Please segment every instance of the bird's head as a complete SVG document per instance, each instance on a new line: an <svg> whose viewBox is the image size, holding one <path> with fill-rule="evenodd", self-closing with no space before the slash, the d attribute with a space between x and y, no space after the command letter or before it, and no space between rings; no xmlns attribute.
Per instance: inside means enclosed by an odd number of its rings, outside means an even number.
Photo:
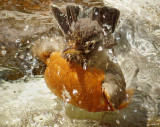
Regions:
<svg viewBox="0 0 160 127"><path fill-rule="evenodd" d="M97 22L97 21L90 20L89 18L83 18L85 19L81 19L75 23L72 24L70 34L66 37L68 42L66 47L63 52L64 58L71 62L77 63L83 66L88 60L96 51L98 46L101 45L102 41L102 29Z"/></svg>
<svg viewBox="0 0 160 127"><path fill-rule="evenodd" d="M107 41L105 40L109 41L110 36L114 31L115 27L117 23L120 12L116 9L115 8L103 7L96 7L90 8L86 7L74 6L70 5L66 7L66 11L67 12L63 13L60 8L55 5L52 4L50 7L53 14L60 27L60 28L66 39L67 45L64 50L63 53L64 58L68 59L66 60L68 61L80 64L82 66L89 61L91 57L95 55L95 53L98 53L97 50L101 46L102 48L106 46L103 44Z"/></svg>

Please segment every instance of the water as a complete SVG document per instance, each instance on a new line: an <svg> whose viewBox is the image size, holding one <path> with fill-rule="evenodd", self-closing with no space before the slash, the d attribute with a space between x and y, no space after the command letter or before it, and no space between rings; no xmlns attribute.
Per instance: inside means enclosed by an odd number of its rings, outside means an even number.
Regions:
<svg viewBox="0 0 160 127"><path fill-rule="evenodd" d="M4 127L18 127L22 126L27 127L59 127L63 126L70 127L76 126L77 127L99 127L103 126L110 127L126 127L130 126L137 127L156 127L160 126L160 59L160 2L157 0L147 0L143 1L131 0L122 0L120 1L116 0L104 1L104 4L118 8L121 12L120 21L114 36L118 44L115 49L116 58L111 58L120 64L126 80L127 88L134 88L135 90L130 106L125 109L113 112L90 113L72 106L63 102L59 99L48 89L42 76L37 76L44 73L45 65L33 57L30 52L30 48L35 42L52 41L58 40L62 33L59 30L48 9L48 4L39 0L38 4L33 0L33 9L24 2L13 5L11 1L7 1L5 4L0 2L1 6L0 17L0 97L1 95L0 104L0 126ZM17 6L22 4L24 8ZM94 4L102 4L100 3L91 3ZM87 4L82 2L79 4ZM74 90L74 94L78 93ZM68 94L64 93L64 97ZM9 8L10 3L12 6Z"/></svg>

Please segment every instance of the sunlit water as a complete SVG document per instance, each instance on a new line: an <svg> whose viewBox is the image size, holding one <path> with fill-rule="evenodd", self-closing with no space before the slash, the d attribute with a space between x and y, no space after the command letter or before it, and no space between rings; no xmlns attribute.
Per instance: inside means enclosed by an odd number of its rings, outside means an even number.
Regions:
<svg viewBox="0 0 160 127"><path fill-rule="evenodd" d="M72 126L81 127L99 127L103 126L110 127L126 127L131 126L146 127L144 126L156 127L160 126L160 1L152 0L141 1L135 0L112 0L108 1L104 1L104 4L118 8L121 12L120 22L117 28L114 36L118 44L115 48L116 57L112 58L119 63L125 76L127 87L136 89L132 97L131 104L125 109L113 112L90 113L72 106L61 101L48 89L42 76L33 76L33 70L38 68L43 71L41 66L31 55L29 50L32 42L40 41L52 41L62 34L59 32L54 20L48 11L35 11L31 14L22 12L4 10L0 11L0 36L0 47L0 66L1 64L0 74L0 126L5 127L44 127L42 126L51 127L74 127ZM36 71L35 73L40 74L42 73ZM4 40L6 45L3 44Z"/></svg>

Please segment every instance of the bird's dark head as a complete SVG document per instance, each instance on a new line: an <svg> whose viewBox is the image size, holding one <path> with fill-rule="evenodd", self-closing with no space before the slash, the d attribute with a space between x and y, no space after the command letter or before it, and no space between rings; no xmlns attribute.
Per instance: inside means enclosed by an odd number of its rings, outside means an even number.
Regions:
<svg viewBox="0 0 160 127"><path fill-rule="evenodd" d="M81 18L83 19L79 19L76 23L74 22L72 23L71 28L70 34L66 37L66 39L68 42L68 44L66 48L64 49L63 54L65 58L69 61L77 63L83 66L86 61L87 63L87 61L92 54L93 56L93 54L97 48L102 42L102 37L103 39L102 32L102 28L98 23L97 21L94 21L88 18Z"/></svg>

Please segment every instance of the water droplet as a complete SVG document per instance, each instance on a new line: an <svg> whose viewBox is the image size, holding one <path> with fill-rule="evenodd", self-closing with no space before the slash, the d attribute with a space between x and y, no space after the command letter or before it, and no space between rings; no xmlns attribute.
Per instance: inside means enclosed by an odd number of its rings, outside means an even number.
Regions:
<svg viewBox="0 0 160 127"><path fill-rule="evenodd" d="M63 100L67 102L69 102L71 98L71 97L69 93L64 86L63 90L64 89L62 93Z"/></svg>
<svg viewBox="0 0 160 127"><path fill-rule="evenodd" d="M12 120L12 123L20 122L21 119L19 118Z"/></svg>
<svg viewBox="0 0 160 127"><path fill-rule="evenodd" d="M24 31L27 31L29 27L28 24L24 29Z"/></svg>
<svg viewBox="0 0 160 127"><path fill-rule="evenodd" d="M110 106L108 104L108 110L110 110Z"/></svg>
<svg viewBox="0 0 160 127"><path fill-rule="evenodd" d="M121 32L124 31L122 28L120 30Z"/></svg>
<svg viewBox="0 0 160 127"><path fill-rule="evenodd" d="M8 18L8 13L6 13L5 16L5 18Z"/></svg>
<svg viewBox="0 0 160 127"><path fill-rule="evenodd" d="M60 70L58 70L57 74L59 75L60 74Z"/></svg>
<svg viewBox="0 0 160 127"><path fill-rule="evenodd" d="M31 60L33 58L31 54L29 57L28 55L28 60Z"/></svg>
<svg viewBox="0 0 160 127"><path fill-rule="evenodd" d="M103 50L102 46L99 46L98 51L102 51Z"/></svg>
<svg viewBox="0 0 160 127"><path fill-rule="evenodd" d="M20 41L20 39L18 39L14 42L19 43Z"/></svg>
<svg viewBox="0 0 160 127"><path fill-rule="evenodd" d="M59 127L59 125L58 124L54 124L54 127Z"/></svg>
<svg viewBox="0 0 160 127"><path fill-rule="evenodd" d="M137 109L134 109L134 112L137 112Z"/></svg>
<svg viewBox="0 0 160 127"><path fill-rule="evenodd" d="M119 36L115 38L117 41L121 39L120 38Z"/></svg>
<svg viewBox="0 0 160 127"><path fill-rule="evenodd" d="M60 16L63 16L63 14L60 14Z"/></svg>
<svg viewBox="0 0 160 127"><path fill-rule="evenodd" d="M95 12L95 15L98 15L98 12Z"/></svg>
<svg viewBox="0 0 160 127"><path fill-rule="evenodd" d="M24 59L24 55L20 55L19 58Z"/></svg>
<svg viewBox="0 0 160 127"><path fill-rule="evenodd" d="M1 53L4 57L5 56L7 52L6 50L2 50Z"/></svg>
<svg viewBox="0 0 160 127"><path fill-rule="evenodd" d="M129 98L129 94L127 92L126 97Z"/></svg>
<svg viewBox="0 0 160 127"><path fill-rule="evenodd" d="M118 120L115 121L117 122L115 123L120 124L120 121Z"/></svg>
<svg viewBox="0 0 160 127"><path fill-rule="evenodd" d="M27 67L28 66L24 65L24 68L27 69Z"/></svg>
<svg viewBox="0 0 160 127"><path fill-rule="evenodd" d="M118 110L116 110L116 113L120 113L120 111Z"/></svg>
<svg viewBox="0 0 160 127"><path fill-rule="evenodd" d="M123 45L123 48L126 49L128 47L125 45Z"/></svg>
<svg viewBox="0 0 160 127"><path fill-rule="evenodd" d="M73 91L73 95L79 94L78 93L78 92L75 88Z"/></svg>
<svg viewBox="0 0 160 127"><path fill-rule="evenodd" d="M123 118L126 119L126 115L123 115Z"/></svg>
<svg viewBox="0 0 160 127"><path fill-rule="evenodd" d="M8 33L6 36L5 34L5 38L8 38L9 37Z"/></svg>
<svg viewBox="0 0 160 127"><path fill-rule="evenodd" d="M113 53L112 49L109 49L108 51L111 55Z"/></svg>
<svg viewBox="0 0 160 127"><path fill-rule="evenodd" d="M83 65L83 69L86 70L87 69L87 65L86 61Z"/></svg>
<svg viewBox="0 0 160 127"><path fill-rule="evenodd" d="M113 62L116 63L118 62L117 59L118 58L114 56L113 58Z"/></svg>
<svg viewBox="0 0 160 127"><path fill-rule="evenodd" d="M17 52L14 57L17 58L18 54Z"/></svg>
<svg viewBox="0 0 160 127"><path fill-rule="evenodd" d="M144 106L147 108L149 108L149 106L147 105Z"/></svg>
<svg viewBox="0 0 160 127"><path fill-rule="evenodd" d="M104 36L107 36L108 34L103 27L102 29Z"/></svg>
<svg viewBox="0 0 160 127"><path fill-rule="evenodd" d="M141 91L142 89L143 88L139 86L138 88L137 86L137 90Z"/></svg>

